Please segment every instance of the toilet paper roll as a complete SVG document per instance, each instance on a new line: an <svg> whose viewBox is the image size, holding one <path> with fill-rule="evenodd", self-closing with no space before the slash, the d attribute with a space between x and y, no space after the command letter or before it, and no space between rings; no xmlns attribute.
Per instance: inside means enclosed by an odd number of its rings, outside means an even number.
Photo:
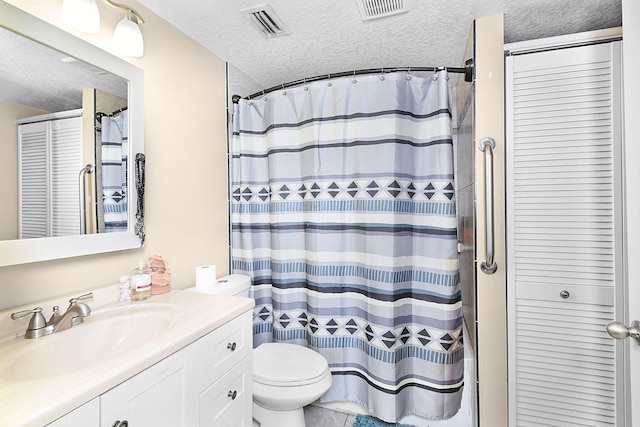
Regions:
<svg viewBox="0 0 640 427"><path fill-rule="evenodd" d="M203 265L195 268L195 284L196 288L201 289L209 289L214 286L215 286L217 282L216 277L216 265Z"/></svg>

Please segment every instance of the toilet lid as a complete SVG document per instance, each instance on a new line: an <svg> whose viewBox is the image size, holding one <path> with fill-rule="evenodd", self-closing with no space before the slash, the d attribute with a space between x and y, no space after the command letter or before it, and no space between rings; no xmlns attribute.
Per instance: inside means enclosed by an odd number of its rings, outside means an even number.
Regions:
<svg viewBox="0 0 640 427"><path fill-rule="evenodd" d="M314 351L298 345L283 343L264 343L254 350L253 357L253 364L254 368L253 377L254 381L268 385L276 385L289 386L309 384L318 380L328 374L328 365L326 359Z"/></svg>

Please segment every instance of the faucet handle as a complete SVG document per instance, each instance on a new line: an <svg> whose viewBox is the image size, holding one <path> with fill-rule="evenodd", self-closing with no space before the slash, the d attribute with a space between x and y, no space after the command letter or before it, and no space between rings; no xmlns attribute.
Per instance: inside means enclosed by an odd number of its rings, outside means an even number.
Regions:
<svg viewBox="0 0 640 427"><path fill-rule="evenodd" d="M30 314L35 314L43 312L41 307L37 307L35 308L30 310L26 310L17 312L11 314L11 318L14 320L24 317L25 317Z"/></svg>
<svg viewBox="0 0 640 427"><path fill-rule="evenodd" d="M33 314L28 326L27 330L35 330L43 328L46 326L46 320L42 314L42 308L40 307L33 308L35 309L16 312L11 314L11 318L14 320Z"/></svg>
<svg viewBox="0 0 640 427"><path fill-rule="evenodd" d="M88 299L93 298L93 294L94 293L91 292L87 293L71 299L69 301L70 305L72 305L78 302L78 301Z"/></svg>

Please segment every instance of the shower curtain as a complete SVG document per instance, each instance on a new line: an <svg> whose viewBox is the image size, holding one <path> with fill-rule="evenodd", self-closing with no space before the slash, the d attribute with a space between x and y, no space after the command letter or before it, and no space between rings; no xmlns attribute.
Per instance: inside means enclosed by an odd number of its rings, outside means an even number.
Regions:
<svg viewBox="0 0 640 427"><path fill-rule="evenodd" d="M319 352L328 360L334 384L321 401L354 401L389 423L411 413L438 420L452 416L459 409L463 379L462 319L458 269L451 126L446 71L430 78L420 78L406 74L358 77L322 82L271 94L262 99L242 100L234 106L232 149L232 272L252 276L252 295L255 299L254 324L255 345L273 341L303 344Z"/></svg>
<svg viewBox="0 0 640 427"><path fill-rule="evenodd" d="M127 231L128 204L127 191L128 134L128 111L125 110L112 117L104 115L101 120L101 136L102 158L101 168L102 174L102 196L103 200L105 232Z"/></svg>

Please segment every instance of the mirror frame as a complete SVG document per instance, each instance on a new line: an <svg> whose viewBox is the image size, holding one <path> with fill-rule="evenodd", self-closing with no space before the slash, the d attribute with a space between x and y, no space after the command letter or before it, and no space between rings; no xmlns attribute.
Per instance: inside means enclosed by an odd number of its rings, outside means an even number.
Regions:
<svg viewBox="0 0 640 427"><path fill-rule="evenodd" d="M13 6L0 1L0 26L32 40L103 69L128 81L129 139L128 188L128 228L126 232L119 232L17 240L0 241L0 267L42 261L51 260L137 248L142 246L141 239L135 234L137 195L134 170L136 153L144 153L144 74L143 70L122 59Z"/></svg>

